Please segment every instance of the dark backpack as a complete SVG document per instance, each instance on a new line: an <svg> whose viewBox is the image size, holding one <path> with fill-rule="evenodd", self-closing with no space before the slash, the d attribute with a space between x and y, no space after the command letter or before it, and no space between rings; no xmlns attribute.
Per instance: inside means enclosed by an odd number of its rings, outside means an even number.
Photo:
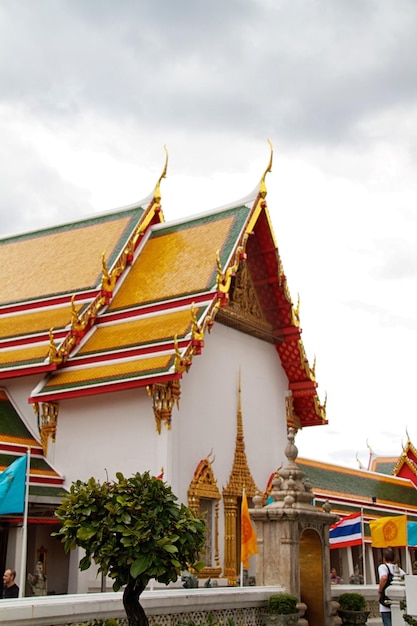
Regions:
<svg viewBox="0 0 417 626"><path fill-rule="evenodd" d="M389 598L386 594L386 592L387 588L391 585L393 578L393 574L391 570L387 564L385 564L387 568L388 573L387 578L387 580L381 593L380 596L379 600L380 604L387 606L390 606L391 602Z"/></svg>

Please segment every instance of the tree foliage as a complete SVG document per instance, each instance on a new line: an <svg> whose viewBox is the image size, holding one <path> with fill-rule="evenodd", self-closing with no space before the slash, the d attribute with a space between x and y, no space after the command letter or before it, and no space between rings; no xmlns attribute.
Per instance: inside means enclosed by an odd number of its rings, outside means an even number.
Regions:
<svg viewBox="0 0 417 626"><path fill-rule="evenodd" d="M151 578L166 584L176 580L181 571L190 567L199 568L199 555L204 543L205 524L191 509L177 502L177 498L167 484L146 472L126 478L120 473L116 474L117 481L100 483L92 477L87 482L77 481L72 484L70 491L55 513L63 525L55 535L60 537L67 552L78 545L85 550L85 555L81 560L79 566L82 571L89 568L93 560L99 567L99 571L113 579L115 592L125 585L124 604L131 625L143 623L143 618L135 617L135 603L139 604L139 596Z"/></svg>

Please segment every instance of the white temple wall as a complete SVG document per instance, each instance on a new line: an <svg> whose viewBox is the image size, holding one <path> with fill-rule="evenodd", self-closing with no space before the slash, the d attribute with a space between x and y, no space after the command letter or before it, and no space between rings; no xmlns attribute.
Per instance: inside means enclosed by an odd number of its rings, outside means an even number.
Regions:
<svg viewBox="0 0 417 626"><path fill-rule="evenodd" d="M153 474L157 475L161 467L158 459L158 444L151 399L144 388L116 392L67 400L60 403L54 460L55 467L65 475L67 487L76 479L87 480L91 475L100 480L114 479L116 472L121 471L127 477L139 471L149 470Z"/></svg>
<svg viewBox="0 0 417 626"><path fill-rule="evenodd" d="M192 366L182 379L180 411L173 410L172 428L174 456L173 464L178 481L174 488L182 500L186 500L187 489L199 461L207 457L211 451L216 458L212 468L220 491L228 484L233 462L237 429L239 370L241 377L241 401L243 430L248 464L257 487L263 490L272 471L276 469L285 458L284 450L287 443L286 428L285 394L288 388L288 381L274 346L220 324L215 324L211 333L206 335L202 355L194 357Z"/></svg>
<svg viewBox="0 0 417 626"><path fill-rule="evenodd" d="M213 467L220 491L228 482L233 462L237 422L239 370L241 374L241 399L243 426L248 462L257 486L264 490L270 474L283 461L286 437L285 397L288 382L274 346L217 323L211 334L207 334L202 354L194 357L191 368L182 378L179 410L175 407L172 413L172 428L169 432L162 423L161 435L157 434L151 399L144 388L135 389L60 401L55 449L50 460L57 469L65 475L67 487L75 479L88 479L91 475L101 480L114 478L116 472L121 471L128 476L138 471L148 470L156 476L164 467L164 477L182 501L187 502L187 490L198 462L212 452L217 457Z"/></svg>

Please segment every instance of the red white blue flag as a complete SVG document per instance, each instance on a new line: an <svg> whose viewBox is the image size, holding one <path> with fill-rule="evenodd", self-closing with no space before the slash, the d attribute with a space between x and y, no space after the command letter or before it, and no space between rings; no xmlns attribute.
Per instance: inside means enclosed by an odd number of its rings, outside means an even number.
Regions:
<svg viewBox="0 0 417 626"><path fill-rule="evenodd" d="M357 513L345 517L340 521L330 526L330 531L329 535L330 543L330 549L340 548L362 544L362 518L361 513Z"/></svg>

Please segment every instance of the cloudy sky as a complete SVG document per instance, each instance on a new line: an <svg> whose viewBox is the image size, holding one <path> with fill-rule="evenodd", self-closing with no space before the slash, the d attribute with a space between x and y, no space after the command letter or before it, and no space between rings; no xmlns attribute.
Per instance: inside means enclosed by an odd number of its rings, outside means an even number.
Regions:
<svg viewBox="0 0 417 626"><path fill-rule="evenodd" d="M370 448L377 455L399 454L408 434L417 446L416 367L417 341L417 178L417 3L413 0L122 0L0 0L0 232L4 235L30 230L132 203L151 193L164 165L164 143L169 148L169 172L162 188L165 219L196 213L242 198L256 186L269 160L268 137L275 147L273 171L267 178L268 202L278 244L294 302L300 294L304 344L311 362L317 356L316 373L322 400L327 392L328 426L303 430L297 438L300 455L356 467L358 458L366 467Z"/></svg>

